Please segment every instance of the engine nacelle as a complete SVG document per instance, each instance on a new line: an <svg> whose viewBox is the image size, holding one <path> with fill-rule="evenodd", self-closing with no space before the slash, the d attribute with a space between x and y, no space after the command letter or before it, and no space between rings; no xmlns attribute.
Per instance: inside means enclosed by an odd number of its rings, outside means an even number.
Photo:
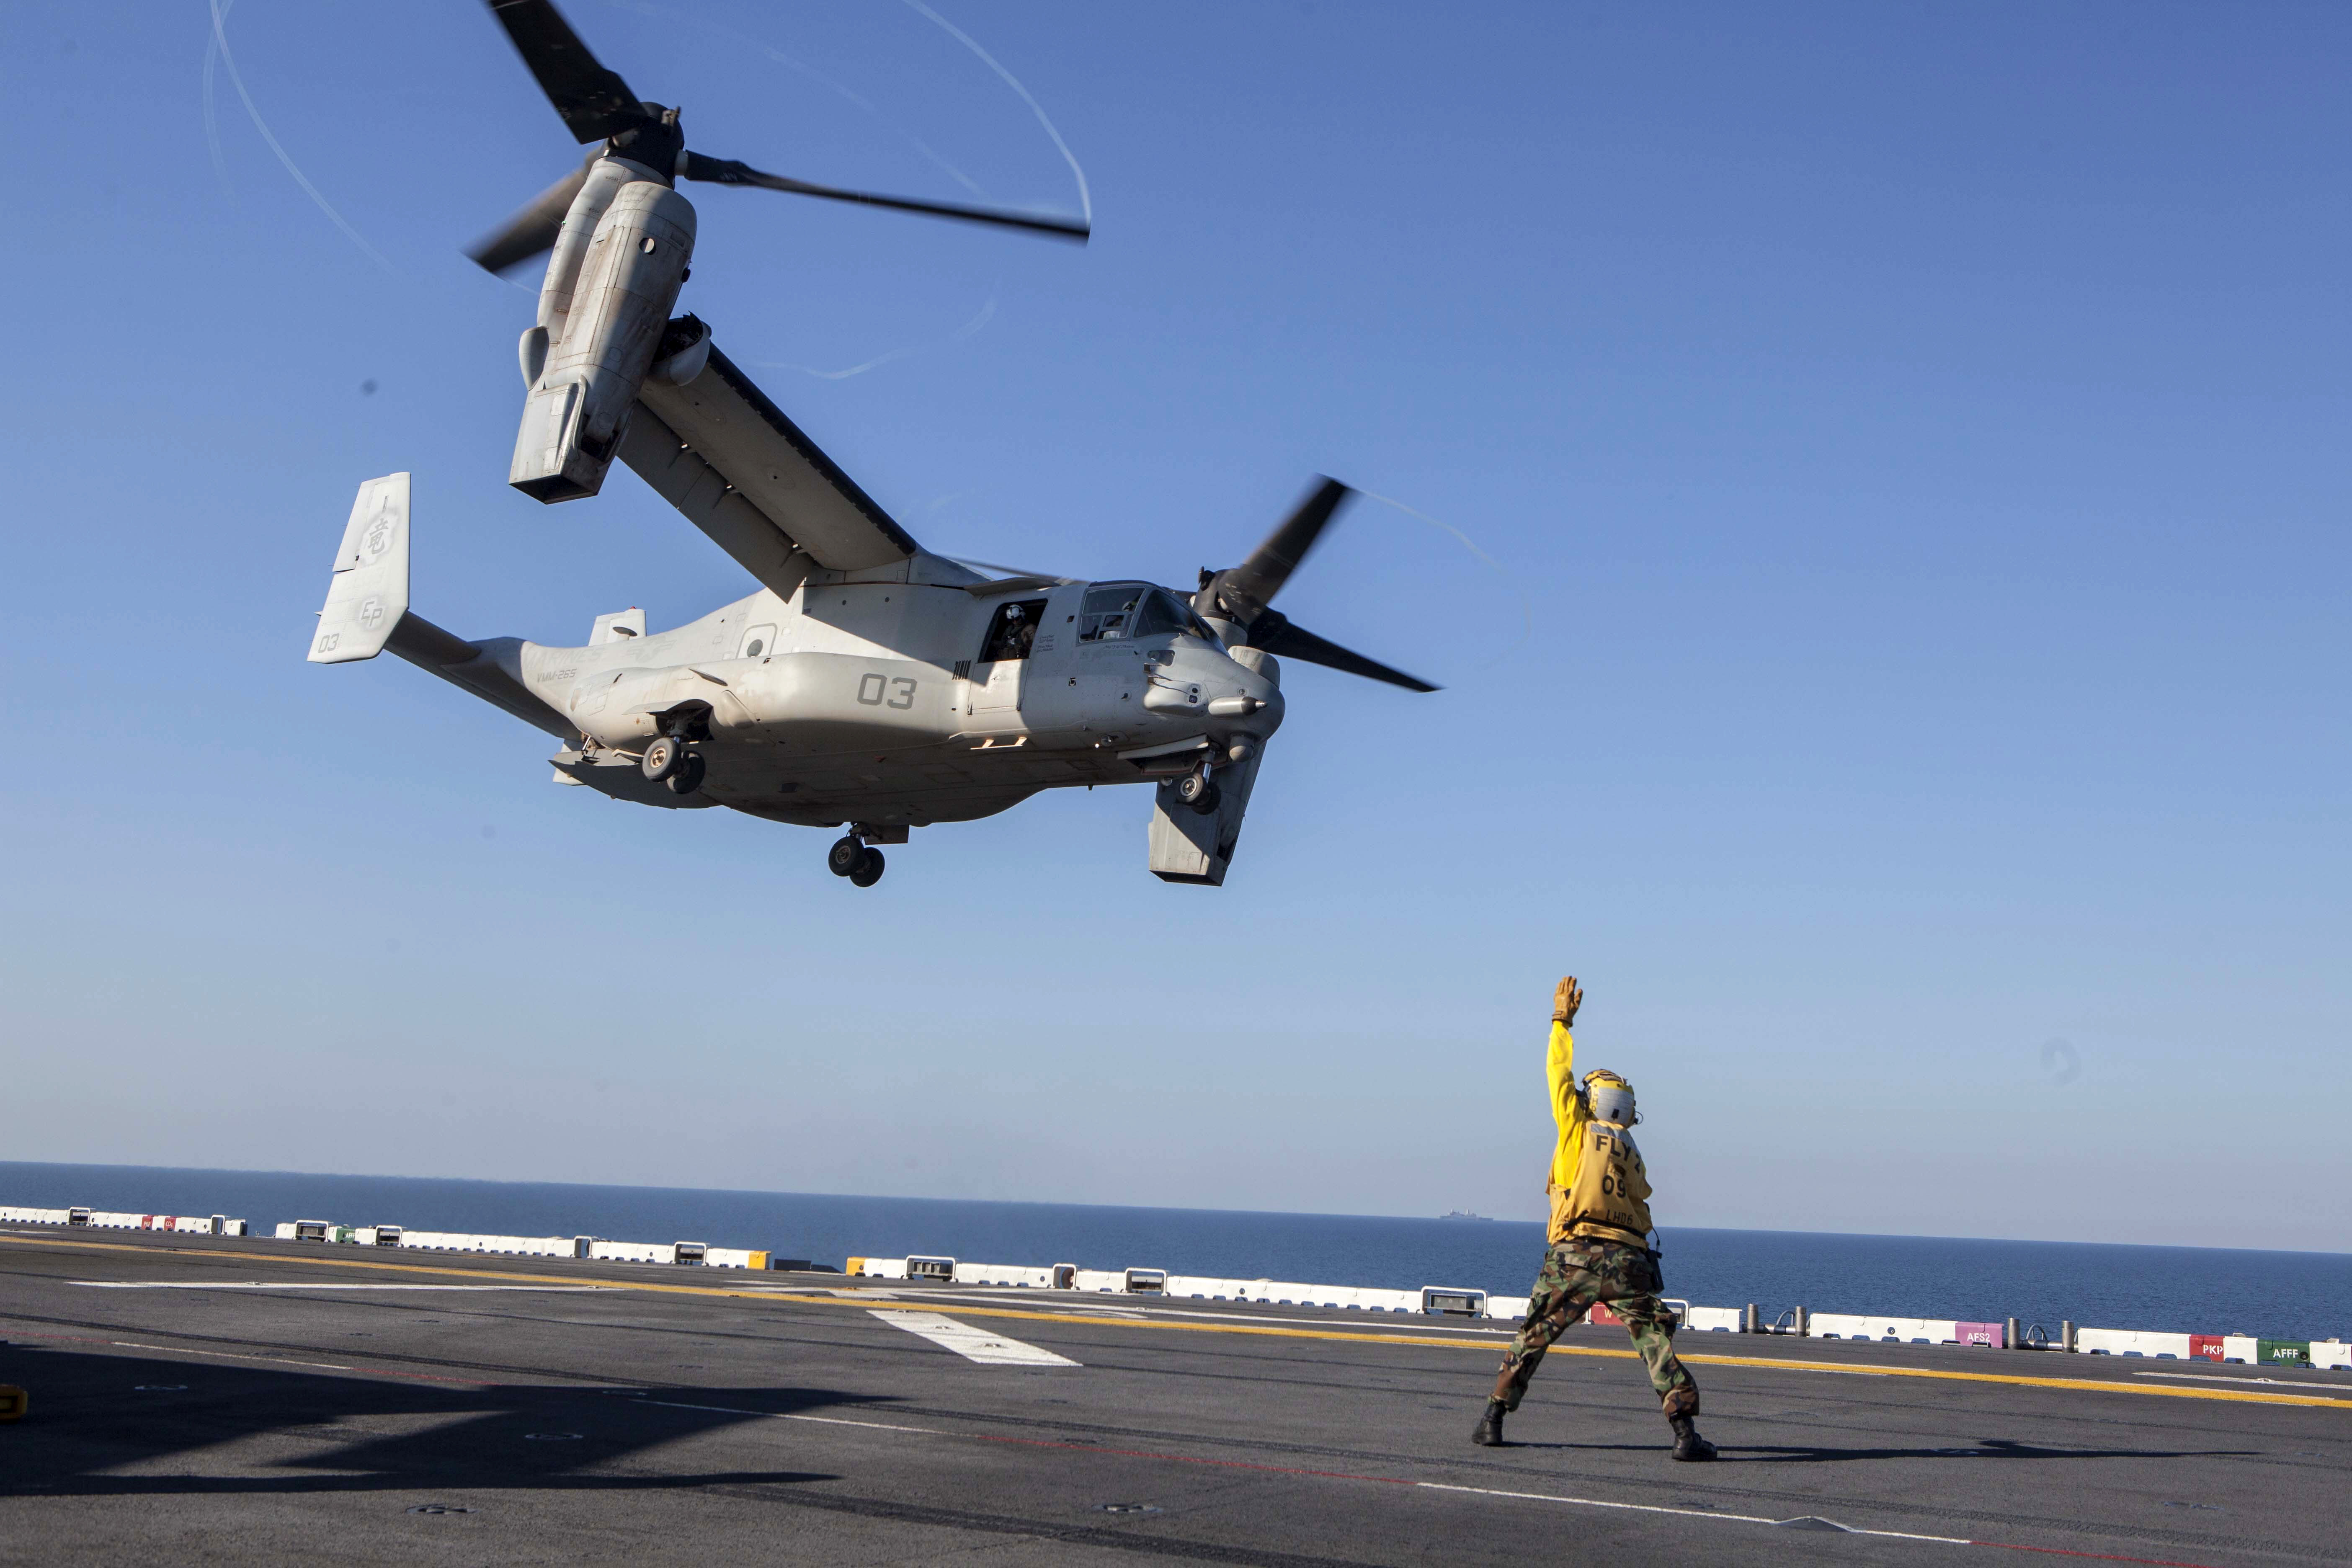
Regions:
<svg viewBox="0 0 2352 1568"><path fill-rule="evenodd" d="M544 353L521 420L509 480L515 489L548 503L597 494L669 320L697 237L692 204L668 186L650 180L632 180L611 192L559 321L562 334L541 349L527 342L524 364ZM592 179L578 199L583 204L604 197L611 187ZM577 203L567 226L585 215Z"/></svg>

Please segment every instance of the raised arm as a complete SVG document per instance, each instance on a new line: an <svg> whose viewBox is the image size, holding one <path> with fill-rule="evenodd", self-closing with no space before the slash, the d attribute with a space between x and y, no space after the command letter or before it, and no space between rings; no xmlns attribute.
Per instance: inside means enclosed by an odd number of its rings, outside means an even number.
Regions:
<svg viewBox="0 0 2352 1568"><path fill-rule="evenodd" d="M1579 1114L1573 1064L1572 1025L1584 996L1574 976L1564 977L1556 987L1547 1061L1548 1088L1556 1122L1563 1134L1570 1132Z"/></svg>

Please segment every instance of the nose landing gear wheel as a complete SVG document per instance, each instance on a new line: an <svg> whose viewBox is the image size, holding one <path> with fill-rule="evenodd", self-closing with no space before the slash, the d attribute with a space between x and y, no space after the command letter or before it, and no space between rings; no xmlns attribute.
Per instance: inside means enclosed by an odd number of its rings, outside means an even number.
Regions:
<svg viewBox="0 0 2352 1568"><path fill-rule="evenodd" d="M652 741L642 754L641 767L646 778L652 782L665 782L676 775L690 755L683 742L674 736L661 736Z"/></svg>
<svg viewBox="0 0 2352 1568"><path fill-rule="evenodd" d="M829 849L827 858L828 869L836 876L850 877L859 868L868 852L861 841L853 835L837 840Z"/></svg>
<svg viewBox="0 0 2352 1568"><path fill-rule="evenodd" d="M1204 816L1215 814L1221 804L1221 792L1214 782L1202 773L1195 773L1188 775L1176 784L1175 790L1179 799L1197 813Z"/></svg>
<svg viewBox="0 0 2352 1568"><path fill-rule="evenodd" d="M886 864L884 856L877 850L866 847L861 864L849 873L849 879L856 887L864 888L874 886L882 877Z"/></svg>
<svg viewBox="0 0 2352 1568"><path fill-rule="evenodd" d="M705 759L698 753L685 752L681 763L667 780L667 787L674 793L680 795L690 795L699 788L706 775L707 766Z"/></svg>

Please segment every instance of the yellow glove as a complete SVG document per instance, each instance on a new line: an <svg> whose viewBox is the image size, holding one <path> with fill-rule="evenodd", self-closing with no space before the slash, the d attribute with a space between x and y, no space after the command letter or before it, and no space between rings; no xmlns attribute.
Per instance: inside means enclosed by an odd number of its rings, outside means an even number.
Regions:
<svg viewBox="0 0 2352 1568"><path fill-rule="evenodd" d="M1583 1001L1583 994L1575 977L1568 975L1559 981L1555 992L1552 1012L1553 1021L1564 1025L1571 1025Z"/></svg>

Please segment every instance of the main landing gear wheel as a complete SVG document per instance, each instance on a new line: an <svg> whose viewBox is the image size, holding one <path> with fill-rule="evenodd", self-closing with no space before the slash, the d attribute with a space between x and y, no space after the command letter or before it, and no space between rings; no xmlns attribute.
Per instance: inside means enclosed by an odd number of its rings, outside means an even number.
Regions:
<svg viewBox="0 0 2352 1568"><path fill-rule="evenodd" d="M828 869L836 876L851 877L859 869L869 852L861 841L854 836L847 836L836 841L829 849L827 858Z"/></svg>
<svg viewBox="0 0 2352 1568"><path fill-rule="evenodd" d="M854 885L860 888L871 887L880 879L886 868L885 858L880 851L869 847L865 849L862 862L847 875Z"/></svg>
<svg viewBox="0 0 2352 1568"><path fill-rule="evenodd" d="M704 781L707 771L707 762L699 753L685 752L683 761L667 780L667 786L675 795L687 795L695 793Z"/></svg>
<svg viewBox="0 0 2352 1568"><path fill-rule="evenodd" d="M661 736L652 741L642 754L641 765L645 777L650 782L665 782L676 775L690 755L683 741L672 736Z"/></svg>
<svg viewBox="0 0 2352 1568"><path fill-rule="evenodd" d="M1206 816L1214 814L1221 805L1222 794L1214 782L1203 773L1196 773L1187 775L1177 783L1175 790L1179 799L1197 813Z"/></svg>

